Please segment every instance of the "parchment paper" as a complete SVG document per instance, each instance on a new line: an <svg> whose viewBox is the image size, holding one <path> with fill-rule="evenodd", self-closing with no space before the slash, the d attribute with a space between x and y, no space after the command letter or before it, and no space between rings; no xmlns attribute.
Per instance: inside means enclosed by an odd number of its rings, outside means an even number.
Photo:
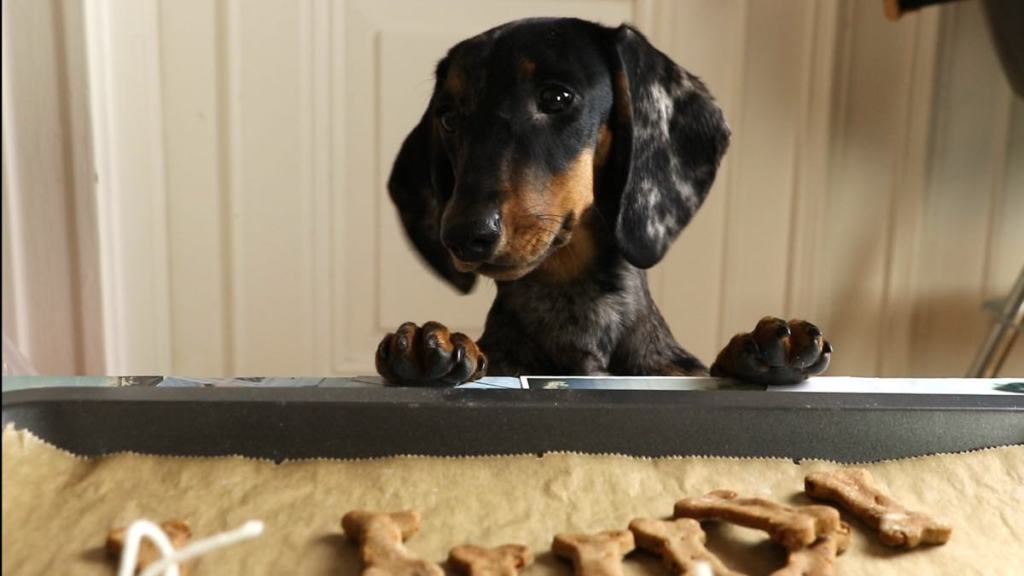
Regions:
<svg viewBox="0 0 1024 576"><path fill-rule="evenodd" d="M668 517L677 499L723 488L792 503L808 503L801 494L803 477L809 471L837 467L831 462L772 459L681 458L646 459L618 456L561 454L473 458L404 457L358 461L296 461L279 464L240 458L175 458L125 454L93 459L77 458L46 444L26 432L3 431L2 517L3 575L65 574L110 575L116 571L100 550L108 530L139 518L188 520L196 537L236 527L250 519L263 519L268 527L262 538L200 559L194 575L357 575L360 570L355 548L342 536L338 519L351 508L416 509L423 515L422 532L407 544L421 556L441 563L452 546L469 542L487 546L516 542L529 545L539 558L525 573L529 575L570 574L569 566L549 555L550 540L557 532L624 528L634 516ZM948 545L900 553L877 544L874 534L855 520L852 546L837 564L840 574L904 575L957 574L1024 574L1024 445L866 465L884 488L910 508L946 515L956 527ZM753 575L766 573L784 564L784 554L759 531L705 523L710 545L733 568ZM626 575L668 574L656 560L639 551L626 560Z"/></svg>

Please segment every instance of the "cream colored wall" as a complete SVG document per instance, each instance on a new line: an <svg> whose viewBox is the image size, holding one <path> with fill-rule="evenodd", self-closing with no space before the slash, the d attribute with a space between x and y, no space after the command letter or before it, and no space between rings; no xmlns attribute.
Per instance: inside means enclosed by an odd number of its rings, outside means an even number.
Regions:
<svg viewBox="0 0 1024 576"><path fill-rule="evenodd" d="M1006 292L1024 265L1024 190L1019 173L1024 168L1020 124L1024 119L1024 102L1012 96L991 47L978 2L968 2L927 10L894 24L882 19L878 2L739 1L652 3L653 37L680 62L703 74L724 103L736 137L713 196L662 266L660 301L680 339L707 357L733 333L742 330L762 314L807 317L819 323L837 346L831 373L867 375L963 375L989 324L978 303ZM1024 375L1024 347L1017 347L1004 372ZM691 269L707 271L702 282L687 279Z"/></svg>
<svg viewBox="0 0 1024 576"><path fill-rule="evenodd" d="M733 332L749 329L761 315L803 316L819 322L837 346L832 374L962 375L988 325L979 303L1008 289L1024 261L1024 102L1011 96L990 47L977 2L952 5L889 23L876 1L752 0L349 0L226 0L38 2L7 0L4 7L4 321L44 371L107 371L113 373L266 374L343 374L372 372L372 352L383 333L403 321L436 319L478 335L494 287L484 283L472 297L458 297L430 275L407 248L382 186L393 156L430 96L432 64L457 40L508 19L531 15L576 15L613 24L632 20L664 51L706 80L726 110L735 138L709 201L651 277L654 294L681 343L708 361ZM23 63L38 36L8 34L9 15L70 12L87 67L90 100L73 91L42 112L5 91L31 95L53 90ZM54 284L70 308L59 317L96 317L74 329L39 322L26 255L40 244L54 257L94 263L100 287L75 310L77 272ZM64 204L29 212L26 198L85 198L84 229L93 223L97 247L87 241L40 241L30 230L62 230L46 218L67 217ZM46 125L63 105L67 134L85 121L91 138L55 159L30 158L32 127ZM74 169L71 184L39 186L25 174L49 163ZM1024 375L1023 346L1005 373ZM94 186L82 186L82 164L96 166ZM83 339L106 345L68 356Z"/></svg>
<svg viewBox="0 0 1024 576"><path fill-rule="evenodd" d="M93 194L86 88L82 6L78 3L53 0L3 0L3 261L3 331L39 369L54 373L103 372L104 357L97 250L96 206Z"/></svg>

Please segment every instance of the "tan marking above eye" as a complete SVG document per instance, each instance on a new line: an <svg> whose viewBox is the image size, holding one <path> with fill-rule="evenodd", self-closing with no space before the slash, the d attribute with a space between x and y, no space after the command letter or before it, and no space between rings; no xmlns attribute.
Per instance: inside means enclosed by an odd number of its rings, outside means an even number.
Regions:
<svg viewBox="0 0 1024 576"><path fill-rule="evenodd" d="M519 78L524 80L532 78L536 70L536 63L525 57L521 57L518 62L517 69Z"/></svg>
<svg viewBox="0 0 1024 576"><path fill-rule="evenodd" d="M452 67L447 73L444 83L445 89L451 94L457 98L463 96L465 90L466 80L464 73L460 69Z"/></svg>

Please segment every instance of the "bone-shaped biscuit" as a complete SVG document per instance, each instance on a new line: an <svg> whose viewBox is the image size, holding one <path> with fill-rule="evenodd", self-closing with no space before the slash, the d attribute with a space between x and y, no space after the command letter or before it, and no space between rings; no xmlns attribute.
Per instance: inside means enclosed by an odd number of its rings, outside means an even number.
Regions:
<svg viewBox="0 0 1024 576"><path fill-rule="evenodd" d="M384 513L361 510L348 512L342 519L341 523L346 536L360 544L362 559L366 566L363 576L444 576L443 570L436 564L417 558L405 547L404 542L419 531L420 517L416 511L405 511L393 513Z"/></svg>
<svg viewBox="0 0 1024 576"><path fill-rule="evenodd" d="M921 544L942 544L948 541L952 532L952 527L947 521L905 508L875 486L872 476L866 469L851 469L809 473L805 478L805 490L810 497L835 502L879 532L880 541L887 546L913 548Z"/></svg>
<svg viewBox="0 0 1024 576"><path fill-rule="evenodd" d="M509 544L493 548L484 548L472 545L464 545L451 549L449 556L449 562L453 568L469 576L517 576L519 570L533 562L533 555L527 546L513 544Z"/></svg>
<svg viewBox="0 0 1024 576"><path fill-rule="evenodd" d="M680 500L675 506L675 516L699 519L716 519L728 521L739 525L766 531L772 540L792 551L811 545L821 536L839 530L840 520L838 511L828 506L814 505L794 507L759 498L740 498L736 492L729 490L716 490L704 496Z"/></svg>
<svg viewBox="0 0 1024 576"><path fill-rule="evenodd" d="M630 522L629 529L633 532L637 547L660 555L672 573L681 576L700 574L700 564L706 565L715 576L742 576L742 574L729 569L710 551L704 546L706 535L696 520L685 518L670 520L662 520L639 518Z"/></svg>
<svg viewBox="0 0 1024 576"><path fill-rule="evenodd" d="M771 576L833 576L835 572L835 563L837 556L845 551L849 544L851 528L847 523L841 522L840 527L837 531L824 535L808 547L790 552L786 566L772 573Z"/></svg>
<svg viewBox="0 0 1024 576"><path fill-rule="evenodd" d="M557 555L573 561L576 576L622 576L622 558L636 547L633 533L628 530L615 530L592 534L565 533L556 535L553 541L552 551Z"/></svg>
<svg viewBox="0 0 1024 576"><path fill-rule="evenodd" d="M192 535L191 529L186 522L179 520L170 520L160 523L160 528L166 535L175 549L179 549L185 546ZM145 539L140 540L135 571L141 572L149 565L161 559L162 555L152 541ZM128 528L120 528L109 531L105 547L108 554L113 558L120 558L124 546ZM189 570L189 564L179 565L180 576L188 576Z"/></svg>

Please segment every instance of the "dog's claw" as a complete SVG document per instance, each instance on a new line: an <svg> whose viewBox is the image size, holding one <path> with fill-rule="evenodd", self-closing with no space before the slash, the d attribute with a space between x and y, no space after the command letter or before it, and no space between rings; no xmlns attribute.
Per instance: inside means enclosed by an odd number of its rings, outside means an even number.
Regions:
<svg viewBox="0 0 1024 576"><path fill-rule="evenodd" d="M832 352L832 345L823 339L821 329L807 321L793 320L787 322L778 318L766 317L759 322L752 333L735 335L718 356L711 368L711 375L734 378L765 384L782 384L795 383L825 371L828 366Z"/></svg>
<svg viewBox="0 0 1024 576"><path fill-rule="evenodd" d="M378 347L376 357L376 367L379 374L391 385L415 385L422 386L455 385L482 377L486 370L486 358L473 340L461 333L452 333L444 326L436 322L429 322L420 327L413 323L408 322L401 325L396 332L385 335Z"/></svg>

